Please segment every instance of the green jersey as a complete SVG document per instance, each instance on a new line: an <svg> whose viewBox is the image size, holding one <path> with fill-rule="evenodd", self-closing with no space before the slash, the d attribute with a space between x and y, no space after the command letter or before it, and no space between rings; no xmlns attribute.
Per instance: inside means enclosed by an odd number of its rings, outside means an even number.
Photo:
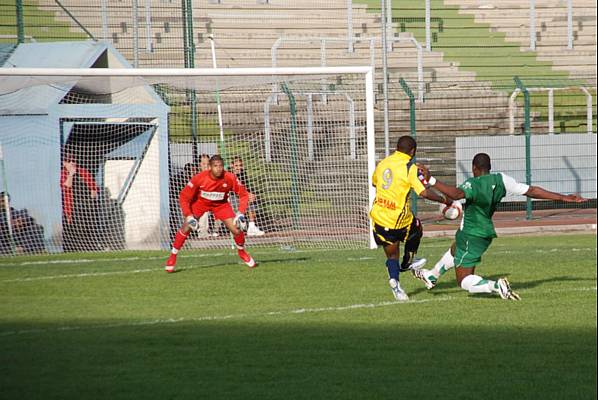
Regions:
<svg viewBox="0 0 598 400"><path fill-rule="evenodd" d="M467 179L459 188L465 193L466 202L464 206L464 214L460 229L465 233L472 236L487 238L492 238L496 237L496 232L492 221L492 217L499 203L507 195L507 190L503 181L503 175L499 173L478 176Z"/></svg>

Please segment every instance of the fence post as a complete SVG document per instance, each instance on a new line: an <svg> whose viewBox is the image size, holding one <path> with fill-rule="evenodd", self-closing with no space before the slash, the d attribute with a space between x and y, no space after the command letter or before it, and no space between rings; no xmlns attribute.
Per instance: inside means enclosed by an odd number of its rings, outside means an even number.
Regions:
<svg viewBox="0 0 598 400"><path fill-rule="evenodd" d="M549 134L554 134L554 89L552 88L548 88L548 128Z"/></svg>
<svg viewBox="0 0 598 400"><path fill-rule="evenodd" d="M410 129L410 133L413 138L416 139L416 124L415 101L415 97L412 91L404 79L402 77L398 80L404 92L409 98ZM417 195L411 191L411 206L413 214L417 216ZM414 157L413 162L416 162L416 157Z"/></svg>
<svg viewBox="0 0 598 400"><path fill-rule="evenodd" d="M530 11L529 9L530 28L529 26L530 44L530 50L536 51L536 19L535 0L530 0L529 5Z"/></svg>
<svg viewBox="0 0 598 400"><path fill-rule="evenodd" d="M102 25L102 39L105 41L109 40L108 14L107 7L107 1L109 0L101 0L100 8Z"/></svg>
<svg viewBox="0 0 598 400"><path fill-rule="evenodd" d="M526 177L526 184L531 185L532 178L531 169L531 134L530 105L530 97L528 89L523 83L517 75L514 79L516 85L524 95L524 122L525 144ZM526 219L530 220L532 217L532 202L529 196L526 200Z"/></svg>
<svg viewBox="0 0 598 400"><path fill-rule="evenodd" d="M184 51L184 64L185 68L194 68L193 29L192 9L190 0L182 0L182 12ZM187 100L189 101L191 110L191 133L193 146L192 151L193 162L198 164L199 160L197 145L198 140L197 135L197 121L196 98L196 94L195 90L187 90ZM221 151L224 151L224 146L221 142Z"/></svg>
<svg viewBox="0 0 598 400"><path fill-rule="evenodd" d="M348 50L349 54L354 52L353 39L353 31L352 4L352 0L347 0L347 32Z"/></svg>
<svg viewBox="0 0 598 400"><path fill-rule="evenodd" d="M388 77L387 42L386 5L386 0L381 0L381 19L382 31L381 40L383 68L383 90L384 102L383 100L384 107L383 111L384 117L384 135L385 157L389 156L389 131L388 96Z"/></svg>
<svg viewBox="0 0 598 400"><path fill-rule="evenodd" d="M593 133L593 117L592 96L591 94L585 87L581 86L581 90L586 94L586 99L587 103L586 108L587 130L588 135Z"/></svg>
<svg viewBox="0 0 598 400"><path fill-rule="evenodd" d="M567 48L569 49L573 49L573 28L572 7L572 0L568 0L567 3L567 35L568 41Z"/></svg>
<svg viewBox="0 0 598 400"><path fill-rule="evenodd" d="M17 43L24 43L25 39L24 25L23 2L22 0L16 0L16 13L17 35Z"/></svg>
<svg viewBox="0 0 598 400"><path fill-rule="evenodd" d="M290 109L290 136L291 158L291 182L292 214L293 226L294 229L298 228L299 224L299 211L300 197L298 187L298 178L297 174L298 162L297 137L297 114L295 97L285 82L281 86L282 91L288 96Z"/></svg>
<svg viewBox="0 0 598 400"><path fill-rule="evenodd" d="M430 0L426 0L425 3L425 27L426 45L426 49L427 51L431 51L431 30L430 26L431 22L431 9Z"/></svg>
<svg viewBox="0 0 598 400"><path fill-rule="evenodd" d="M138 0L132 0L132 7L133 29L133 65L135 68L139 68L139 35L138 12Z"/></svg>
<svg viewBox="0 0 598 400"><path fill-rule="evenodd" d="M145 0L145 12L146 34L146 52L149 53L153 52L151 28L151 0Z"/></svg>

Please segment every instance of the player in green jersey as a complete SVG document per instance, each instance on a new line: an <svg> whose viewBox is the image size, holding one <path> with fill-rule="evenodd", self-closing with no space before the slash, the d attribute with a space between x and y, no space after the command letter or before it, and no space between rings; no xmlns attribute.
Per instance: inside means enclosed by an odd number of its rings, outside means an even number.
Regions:
<svg viewBox="0 0 598 400"><path fill-rule="evenodd" d="M491 167L490 157L484 153L477 153L473 159L472 165L473 177L468 179L457 188L445 184L430 176L429 170L424 165L417 165L430 185L439 191L456 200L465 199L463 220L455 236L455 241L432 270L423 269L413 270L414 275L424 283L428 289L432 289L436 284L439 278L448 270L455 267L457 283L462 288L470 293L498 293L502 299L513 300L520 300L520 296L512 290L507 278L501 278L496 281L485 279L475 274L475 268L481 261L482 256L497 235L492 221L492 217L499 203L507 194L522 195L532 198L562 201L567 202L582 202L587 200L579 196L571 194L567 195L551 192L537 186L531 186L517 182L511 177L502 173L490 173Z"/></svg>

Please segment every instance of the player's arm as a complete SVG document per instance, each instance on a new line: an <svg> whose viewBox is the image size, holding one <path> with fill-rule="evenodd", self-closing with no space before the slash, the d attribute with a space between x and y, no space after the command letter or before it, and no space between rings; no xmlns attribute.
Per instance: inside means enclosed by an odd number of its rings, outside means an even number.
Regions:
<svg viewBox="0 0 598 400"><path fill-rule="evenodd" d="M549 191L541 187L529 185L517 182L516 180L508 175L501 173L505 187L505 188L509 193L517 195L524 195L531 198L560 201L569 202L583 202L588 200L577 195L569 194L571 195L565 195L558 193Z"/></svg>
<svg viewBox="0 0 598 400"><path fill-rule="evenodd" d="M541 187L537 186L530 186L528 191L525 194L527 197L539 199L555 200L567 202L573 202L578 203L588 201L588 199L582 197L577 195L573 194L566 195L546 190Z"/></svg>
<svg viewBox="0 0 598 400"><path fill-rule="evenodd" d="M466 198L465 192L459 188L446 184L438 180L431 176L429 169L425 165L417 163L417 167L424 177L427 182L429 187L432 187L450 198L452 204L452 200L458 200Z"/></svg>
<svg viewBox="0 0 598 400"><path fill-rule="evenodd" d="M98 192L98 187L92 175L87 170L87 169L81 167L77 167L77 172L89 190L91 195L95 198L97 196Z"/></svg>
<svg viewBox="0 0 598 400"><path fill-rule="evenodd" d="M417 168L415 165L412 165L409 170L408 177L409 182L412 188L418 196L433 201L447 205L451 205L453 200L442 195L437 193L429 188L425 187L418 177Z"/></svg>
<svg viewBox="0 0 598 400"><path fill-rule="evenodd" d="M182 213L185 218L192 215L192 204L196 196L199 189L200 183L197 175L193 177L181 191L179 197L179 202Z"/></svg>
<svg viewBox="0 0 598 400"><path fill-rule="evenodd" d="M65 169L63 169L61 173L60 184L61 187L65 188L71 188L73 183L73 176L75 176Z"/></svg>

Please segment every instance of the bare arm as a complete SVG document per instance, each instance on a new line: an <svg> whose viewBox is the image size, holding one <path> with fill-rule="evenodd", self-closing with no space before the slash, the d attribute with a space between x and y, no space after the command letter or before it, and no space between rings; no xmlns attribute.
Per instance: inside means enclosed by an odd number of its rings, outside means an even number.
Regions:
<svg viewBox="0 0 598 400"><path fill-rule="evenodd" d="M465 193L460 189L446 184L440 181L436 180L436 182L433 186L433 187L451 198L455 200L459 200L465 198Z"/></svg>
<svg viewBox="0 0 598 400"><path fill-rule="evenodd" d="M453 200L442 195L440 195L434 191L430 189L425 189L424 191L419 194L419 196L427 199L433 201L447 205L447 206L451 204Z"/></svg>
<svg viewBox="0 0 598 400"><path fill-rule="evenodd" d="M527 197L541 199L551 200L555 200L567 202L573 202L578 203L587 201L588 200L577 195L570 194L566 195L549 191L542 188L538 186L530 186L528 191L525 194Z"/></svg>
<svg viewBox="0 0 598 400"><path fill-rule="evenodd" d="M459 200L465 198L465 194L462 190L452 186L447 185L437 180L432 181L434 182L430 182L430 186L432 186L439 191L449 197L453 200ZM417 166L420 172L424 175L425 180L429 181L431 177L429 169L425 165L418 163ZM441 201L440 202L447 204L451 204ZM432 191L426 190L427 193ZM436 201L438 200L430 199Z"/></svg>

